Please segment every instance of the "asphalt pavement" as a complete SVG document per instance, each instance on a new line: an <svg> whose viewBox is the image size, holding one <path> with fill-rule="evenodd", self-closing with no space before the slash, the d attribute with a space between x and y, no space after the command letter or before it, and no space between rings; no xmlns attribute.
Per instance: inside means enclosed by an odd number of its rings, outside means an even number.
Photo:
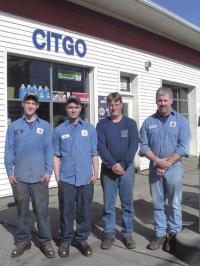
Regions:
<svg viewBox="0 0 200 266"><path fill-rule="evenodd" d="M161 266L176 265L188 265L175 256L160 249L155 251L148 250L146 247L149 242L154 236L152 214L153 210L148 181L148 171L143 171L136 174L136 178L134 196L134 202L135 214L134 225L135 231L134 236L137 247L133 250L127 250L122 241L120 231L121 218L120 215L120 203L118 198L116 209L116 240L110 250L101 250L100 247L103 228L102 218L103 206L102 190L99 180L95 185L95 190L92 211L92 227L91 234L88 240L92 247L93 253L93 257L84 257L75 246L70 246L70 255L66 258L60 258L56 253L56 258L52 259L46 258L37 247L36 234L35 226L33 226L32 235L32 248L24 253L23 255L17 258L11 258L10 254L14 246L14 235L16 228L17 219L16 208L13 203L13 197L0 199L0 266L9 266L13 265L24 266L57 265L55 266L64 265L75 266L79 265L84 266L138 266L146 265L150 266L157 265ZM199 236L199 181L198 158L192 157L184 160L184 183L182 208L183 212L183 227ZM49 209L53 239L52 243L57 253L57 245L59 237L59 213L58 208L57 187L50 190L50 202Z"/></svg>

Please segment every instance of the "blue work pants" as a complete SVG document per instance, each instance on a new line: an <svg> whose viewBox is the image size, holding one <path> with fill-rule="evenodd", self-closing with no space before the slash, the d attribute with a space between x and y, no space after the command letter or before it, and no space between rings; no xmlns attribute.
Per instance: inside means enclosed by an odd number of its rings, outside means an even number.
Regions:
<svg viewBox="0 0 200 266"><path fill-rule="evenodd" d="M116 216L115 211L116 199L119 192L119 197L121 202L122 220L122 229L121 231L123 236L132 235L133 231L133 219L134 215L133 200L133 193L135 176L134 169L133 165L128 167L123 176L117 176L114 178L112 173L112 176L106 175L102 175L101 179L103 191L104 207L104 213L103 217L104 225L104 235L109 235L107 236L115 237Z"/></svg>
<svg viewBox="0 0 200 266"><path fill-rule="evenodd" d="M182 193L183 173L183 169L181 161L178 161L166 171L162 177L157 176L156 171L156 166L152 166L150 169L150 174L149 179L150 185L150 189L152 197L154 210L153 215L154 219L156 236L158 237L166 235L166 233L177 233L181 231L182 227L182 214L181 209ZM168 213L166 213L165 204L166 199L167 199L169 207Z"/></svg>
<svg viewBox="0 0 200 266"><path fill-rule="evenodd" d="M29 205L31 199L33 209L36 219L37 223L38 235L38 239L41 244L45 244L51 241L51 236L49 216L48 212L49 196L48 183L45 182L31 183L18 182L17 184L12 184L13 193L15 200L17 208L18 218L18 223L16 233L16 243L25 242L31 240L31 235L32 221L30 209Z"/></svg>
<svg viewBox="0 0 200 266"><path fill-rule="evenodd" d="M64 243L70 244L72 240L73 234L73 227L75 215L76 215L76 239L82 241L87 239L90 233L91 225L91 207L93 198L94 190L94 184L88 184L77 187L71 184L61 181L59 181L58 190L59 201L60 215L60 222L61 242L66 242Z"/></svg>

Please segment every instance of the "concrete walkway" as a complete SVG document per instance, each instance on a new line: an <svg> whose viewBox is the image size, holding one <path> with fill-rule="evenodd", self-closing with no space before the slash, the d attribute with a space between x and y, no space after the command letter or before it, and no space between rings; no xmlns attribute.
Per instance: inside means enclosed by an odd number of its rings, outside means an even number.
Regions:
<svg viewBox="0 0 200 266"><path fill-rule="evenodd" d="M10 257L10 253L13 248L14 242L14 233L16 229L16 209L12 204L14 199L10 198L0 199L0 266L17 265L21 266L30 265L34 266L47 265L64 265L75 266L79 265L84 266L123 266L157 265L161 266L176 265L188 265L174 256L161 250L153 251L147 249L146 247L150 239L154 237L152 214L152 205L148 182L148 171L144 171L136 174L136 179L134 200L135 214L135 232L134 236L138 247L134 250L127 250L121 241L120 230L120 205L118 200L116 209L117 231L117 238L111 250L106 251L100 250L100 239L102 235L103 226L101 217L102 217L103 206L102 193L100 182L97 182L95 186L95 192L92 211L93 217L92 230L89 242L93 249L93 256L89 258L83 257L75 247L71 247L69 258L61 258L57 255L55 259L47 259L35 245L36 235L33 229L33 244L31 250L27 251L20 257L14 259ZM195 157L184 160L185 170L183 201L183 223L184 227L194 232L198 233L199 212L198 208L199 182L199 176L197 168L198 162ZM57 189L50 189L50 206L49 206L53 238L53 245L57 251L56 243L57 245L59 234L59 218L57 194Z"/></svg>

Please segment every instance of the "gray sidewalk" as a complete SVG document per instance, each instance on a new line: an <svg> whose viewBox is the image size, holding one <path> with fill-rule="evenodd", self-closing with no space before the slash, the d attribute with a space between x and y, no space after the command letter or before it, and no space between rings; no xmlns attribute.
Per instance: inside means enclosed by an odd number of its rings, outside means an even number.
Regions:
<svg viewBox="0 0 200 266"><path fill-rule="evenodd" d="M0 199L0 266L17 265L23 266L28 265L36 266L45 265L65 265L98 266L117 266L126 265L124 266L155 265L163 266L170 265L187 265L172 255L161 250L153 251L147 249L146 247L149 241L154 236L152 216L152 208L151 197L149 192L148 177L148 171L144 171L136 174L135 195L134 194L135 219L134 223L135 227L135 232L134 236L138 247L134 250L127 250L121 241L120 230L120 205L118 200L116 209L117 231L117 238L111 250L106 251L100 250L100 239L102 235L103 225L101 220L103 208L103 203L101 186L99 180L95 186L95 192L92 211L93 217L92 230L89 242L93 249L93 256L89 258L84 257L75 247L71 247L69 258L61 258L57 255L55 259L47 259L33 243L32 247L31 250L27 251L20 257L14 259L9 256L14 244L13 236L16 228L16 208L11 204L7 207L8 203L12 203L14 199L10 198ZM197 158L192 157L184 160L185 171L183 201L183 226L195 232L198 232L198 222L199 212L198 208L199 182L199 176L197 168L198 162ZM57 189L50 189L50 206L49 206L53 238L53 245L57 251L56 245L59 235L59 218L57 194ZM35 241L36 235L33 230L33 242Z"/></svg>

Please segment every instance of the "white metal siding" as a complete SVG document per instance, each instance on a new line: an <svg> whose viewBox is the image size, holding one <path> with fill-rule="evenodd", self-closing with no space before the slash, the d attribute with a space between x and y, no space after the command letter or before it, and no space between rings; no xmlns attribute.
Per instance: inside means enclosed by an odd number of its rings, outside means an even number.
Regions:
<svg viewBox="0 0 200 266"><path fill-rule="evenodd" d="M6 57L7 53L26 55L37 58L46 59L53 61L78 64L93 67L95 68L94 97L96 100L98 95L106 95L111 92L119 89L119 72L121 71L138 75L139 79L137 92L135 96L139 107L136 118L138 124L138 128L140 128L145 118L152 114L156 110L155 99L155 92L161 84L163 80L168 80L189 85L196 88L197 100L200 103L200 70L194 67L189 66L144 52L132 49L101 40L43 24L30 21L26 19L20 19L13 16L0 13L0 39L1 37L0 48L0 105L0 197L11 194L10 186L7 179L4 167L3 158L3 154L7 119L6 115L7 105L7 82L6 73L7 69L6 62ZM46 31L51 31L71 36L74 38L80 38L85 40L87 44L87 53L85 57L81 58L77 56L67 56L63 51L61 45L59 45L59 53L42 50L37 50L32 43L32 33L36 28L40 28ZM142 158L140 161L140 168L145 170L148 166L148 160ZM200 131L198 128L197 141L197 154L200 150ZM152 65L147 72L145 69L144 61L151 61ZM97 107L95 102L95 122L97 122ZM55 186L55 180L53 180L49 186Z"/></svg>

